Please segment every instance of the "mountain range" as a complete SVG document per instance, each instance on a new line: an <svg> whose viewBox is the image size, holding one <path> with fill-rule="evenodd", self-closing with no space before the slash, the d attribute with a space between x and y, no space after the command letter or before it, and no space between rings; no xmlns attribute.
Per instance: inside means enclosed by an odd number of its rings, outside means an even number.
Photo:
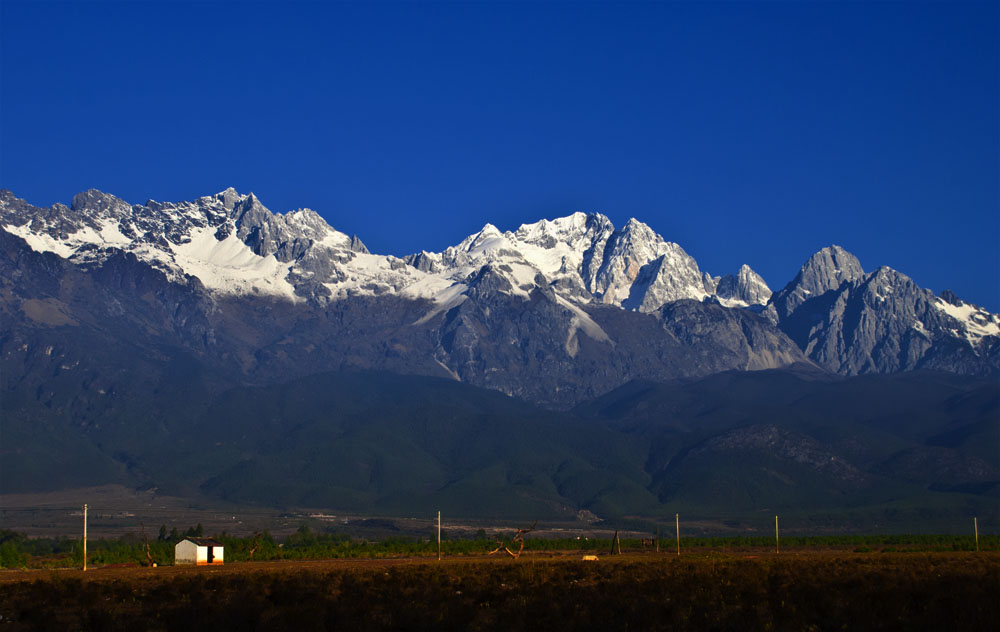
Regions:
<svg viewBox="0 0 1000 632"><path fill-rule="evenodd" d="M320 455L280 452L296 408L244 411L242 428L232 412L269 395L316 401L324 388L365 375L404 394L436 388L448 410L454 398L493 398L464 433L540 433L551 438L545 449L499 457L508 474L495 479L434 453L421 467L438 472L413 489L377 493L361 484L359 470L303 470L294 475L315 477L315 486L283 496L300 504L335 503L387 510L460 488L468 501L480 475L495 483L544 463L545 453L579 465L584 492L564 495L565 479L536 473L528 490L549 489L546 507L597 508L609 516L648 512L680 493L676 485L740 448L752 471L768 470L765 460L839 464L782 476L855 485L845 499L875 480L893 479L902 468L946 461L979 471L935 492L993 494L997 457L965 444L923 452L931 438L976 423L974 435L995 432L990 397L1000 371L1000 317L946 292L936 295L888 266L866 273L857 258L836 245L817 251L777 293L746 264L733 274L712 276L681 248L634 218L618 229L602 214L579 213L502 232L491 224L446 250L401 257L372 254L360 239L337 231L309 208L275 215L254 196L228 190L189 202L132 204L94 189L77 195L70 206L37 207L0 190L0 379L3 395L3 491L64 487L90 463L87 481L124 480L136 484L191 480L201 492L254 502L279 502L283 483L263 495L259 480L291 481L286 461L320 463ZM713 377L750 371L780 384L790 374L850 391L857 380L950 380L953 388L934 402L945 410L935 427L888 442L915 455L848 456L812 426L747 417L714 429L623 430L615 415L590 414L604 399L644 383L683 390ZM361 442L329 444L345 463L374 450L372 437L399 447L371 480L408 476L405 441L418 441L396 427L401 411L365 413L392 422ZM163 442L187 433L214 439L185 457L164 449L173 461L157 457L150 438ZM972 392L985 394L986 407L973 414L942 402ZM324 440L361 429L356 424L317 431ZM600 480L616 490L617 503L598 503ZM777 391L768 386L750 407L772 407ZM590 444L616 447L624 456L615 462ZM662 426L670 408L669 399L654 399ZM868 419L858 408L844 427ZM341 492L317 493L324 481ZM263 435L276 441L271 448L257 442ZM174 468L188 462L188 480ZM87 449L71 449L82 435ZM566 434L588 436L567 444Z"/></svg>

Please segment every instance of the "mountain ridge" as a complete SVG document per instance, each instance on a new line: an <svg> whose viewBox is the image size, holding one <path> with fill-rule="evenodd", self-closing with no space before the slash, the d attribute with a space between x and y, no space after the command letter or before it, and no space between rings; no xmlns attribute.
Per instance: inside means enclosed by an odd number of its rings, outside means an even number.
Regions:
<svg viewBox="0 0 1000 632"><path fill-rule="evenodd" d="M34 249L52 251L63 256L82 256L81 250L105 247L123 248L169 270L174 262L181 272L192 273L209 287L234 294L251 291L239 283L225 283L184 260L184 254L197 255L221 267L221 258L237 256L231 247L220 257L210 252L212 244L205 241L208 232L220 243L226 243L231 233L255 255L297 265L282 270L293 288L284 287L262 270L257 278L264 286L259 291L301 298L337 297L337 285L344 285L340 294L408 290L415 296L432 296L467 276L471 267L492 264L512 268L503 270L516 290L534 281L534 273L541 273L558 288L575 287L567 296L577 301L584 295L596 302L620 305L628 296L640 268L663 256L671 269L651 291L663 296L646 300L644 311L651 311L669 300L707 297L696 262L676 244L668 242L640 221L631 218L620 231L604 215L579 213L520 226L516 231L502 232L491 224L440 253L423 252L399 258L390 255L354 261L351 254L371 255L360 239L337 231L310 208L272 214L253 193L242 195L231 188L190 202L130 204L114 196L93 189L74 196L73 206L33 207L6 190L0 191L0 209L5 230L26 239ZM418 272L444 275L437 284L417 274L405 274L401 261ZM346 274L362 276L368 277L353 284L344 284ZM203 251L184 253L192 242ZM161 250L157 254L142 246Z"/></svg>
<svg viewBox="0 0 1000 632"><path fill-rule="evenodd" d="M72 206L37 207L0 190L0 224L14 253L14 239L35 254L53 253L63 263L61 280L32 280L20 270L21 285L9 286L7 339L43 340L53 323L92 323L97 312L77 293L69 304L45 287L52 283L76 286L103 278L105 300L124 305L134 302L125 276L152 280L143 267L163 275L153 286L177 306L195 306L190 320L162 332L171 342L215 362L241 356L239 379L252 383L266 375L297 375L352 366L450 377L557 407L566 407L632 380L703 376L718 371L767 369L810 361L830 371L847 375L931 368L973 375L1000 374L1000 317L950 296L939 298L888 267L865 273L856 257L836 245L813 254L787 286L774 293L747 264L735 274L712 278L685 251L633 217L619 230L604 215L578 213L502 231L490 224L440 253L423 252L404 258L372 254L358 238L335 230L308 208L274 215L255 196L230 189L189 202L134 205L94 189L75 195ZM11 276L25 256L17 254L5 264ZM199 321L201 339L184 330Z"/></svg>

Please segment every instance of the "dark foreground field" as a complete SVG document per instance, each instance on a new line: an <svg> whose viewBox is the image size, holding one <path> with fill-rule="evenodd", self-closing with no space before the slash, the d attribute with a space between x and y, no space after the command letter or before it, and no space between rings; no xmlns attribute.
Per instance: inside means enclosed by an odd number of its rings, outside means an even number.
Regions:
<svg viewBox="0 0 1000 632"><path fill-rule="evenodd" d="M11 630L393 630L686 630L902 630L993 629L1000 619L1000 555L993 553L854 553L830 552L767 553L606 556L595 562L582 562L578 555L526 555L519 559L471 558L444 561L405 559L246 563L214 568L105 568L88 571L0 571L0 629Z"/></svg>

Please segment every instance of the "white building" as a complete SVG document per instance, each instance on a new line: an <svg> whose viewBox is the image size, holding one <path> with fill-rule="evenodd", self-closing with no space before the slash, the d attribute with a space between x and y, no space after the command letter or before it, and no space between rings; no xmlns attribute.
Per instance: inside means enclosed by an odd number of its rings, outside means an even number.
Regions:
<svg viewBox="0 0 1000 632"><path fill-rule="evenodd" d="M224 548L222 543L210 538L189 537L182 540L175 545L175 565L222 565L224 560Z"/></svg>

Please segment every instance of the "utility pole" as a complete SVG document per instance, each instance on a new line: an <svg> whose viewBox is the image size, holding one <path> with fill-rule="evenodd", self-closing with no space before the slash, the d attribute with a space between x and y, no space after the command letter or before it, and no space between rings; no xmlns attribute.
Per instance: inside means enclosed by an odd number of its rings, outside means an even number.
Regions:
<svg viewBox="0 0 1000 632"><path fill-rule="evenodd" d="M438 557L439 562L441 559L441 514L440 510L438 511L437 530Z"/></svg>
<svg viewBox="0 0 1000 632"><path fill-rule="evenodd" d="M975 540L976 548L977 554L980 550L979 545L978 520L979 518L975 517L974 518Z"/></svg>
<svg viewBox="0 0 1000 632"><path fill-rule="evenodd" d="M680 548L679 527L679 513L675 515L676 542L676 546L677 556L681 555L680 554Z"/></svg>
<svg viewBox="0 0 1000 632"><path fill-rule="evenodd" d="M83 571L85 572L87 569L87 528L88 506L87 504L84 504L84 522L83 545Z"/></svg>
<svg viewBox="0 0 1000 632"><path fill-rule="evenodd" d="M776 514L775 519L775 525L776 547L776 554L780 553L779 544L779 528L778 517Z"/></svg>

